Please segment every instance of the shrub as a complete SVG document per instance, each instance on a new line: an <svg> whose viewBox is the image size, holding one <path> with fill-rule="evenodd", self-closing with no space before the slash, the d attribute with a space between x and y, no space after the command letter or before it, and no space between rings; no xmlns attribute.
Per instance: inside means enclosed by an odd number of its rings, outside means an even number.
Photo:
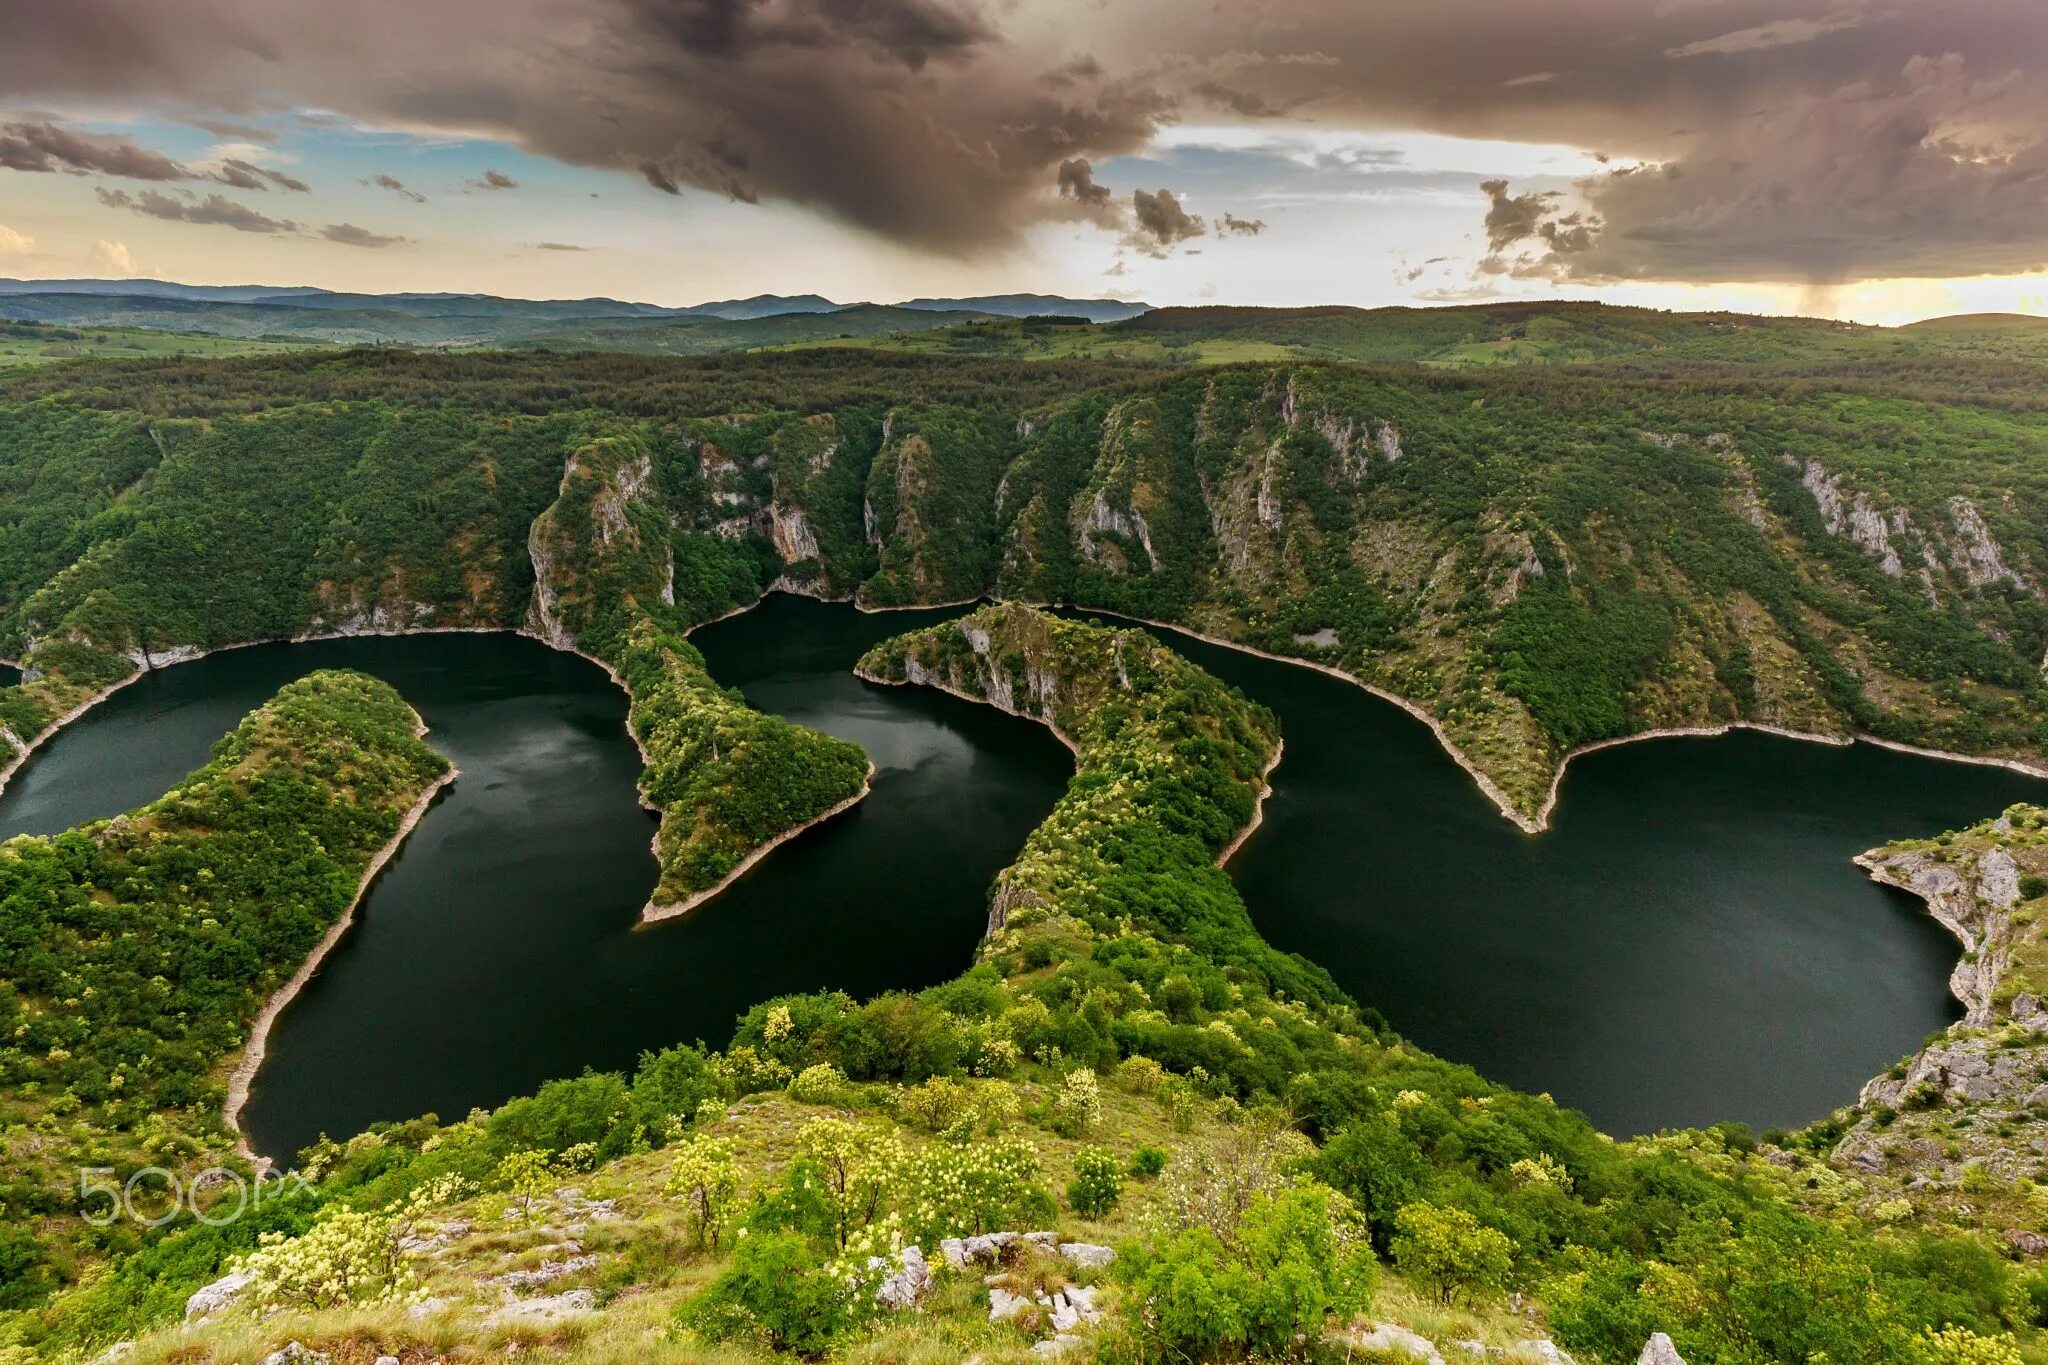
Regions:
<svg viewBox="0 0 2048 1365"><path fill-rule="evenodd" d="M1964 1327L1950 1326L1939 1330L1927 1329L1923 1331L1920 1352L1927 1365L2026 1365L2012 1336L2005 1334L1994 1337L1982 1336Z"/></svg>
<svg viewBox="0 0 2048 1365"><path fill-rule="evenodd" d="M818 1262L805 1239L795 1233L770 1231L741 1237L729 1268L677 1312L680 1322L712 1340L752 1339L774 1351L820 1356L855 1319L856 1302L843 1283Z"/></svg>
<svg viewBox="0 0 2048 1365"><path fill-rule="evenodd" d="M980 1234L1032 1221L1051 1204L1050 1195L1038 1182L1038 1161L1034 1149L1018 1139L962 1144L933 1144L910 1154L902 1165L903 1200L909 1233L922 1245L931 1245L943 1237Z"/></svg>
<svg viewBox="0 0 2048 1365"><path fill-rule="evenodd" d="M842 1095L848 1078L837 1066L830 1063L818 1063L806 1068L789 1083L787 1092L791 1098L801 1103L824 1104L836 1102Z"/></svg>
<svg viewBox="0 0 2048 1365"><path fill-rule="evenodd" d="M1325 1188L1293 1188L1273 1198L1260 1197L1245 1211L1238 1243L1231 1246L1206 1229L1191 1229L1161 1240L1155 1248L1131 1247L1115 1263L1140 1311L1130 1315L1133 1355L1142 1362L1235 1360L1251 1356L1294 1356L1296 1337L1320 1338L1329 1313L1351 1314L1369 1308L1377 1273L1369 1248L1341 1215L1341 1198Z"/></svg>
<svg viewBox="0 0 2048 1365"><path fill-rule="evenodd" d="M1139 1146L1133 1154L1129 1168L1131 1175L1141 1178L1147 1178L1158 1175L1165 1168L1168 1158L1165 1150L1149 1144Z"/></svg>
<svg viewBox="0 0 2048 1365"><path fill-rule="evenodd" d="M1481 1225L1469 1212L1456 1208L1414 1202L1398 1211L1391 1246L1393 1259L1405 1276L1431 1284L1440 1303L1448 1306L1462 1295L1469 1300L1504 1287L1512 1262L1512 1244L1502 1232Z"/></svg>
<svg viewBox="0 0 2048 1365"><path fill-rule="evenodd" d="M2048 879L2033 873L2021 874L2018 883L2018 890L2022 899L2031 901L2048 895Z"/></svg>
<svg viewBox="0 0 2048 1365"><path fill-rule="evenodd" d="M1164 1077L1163 1069L1157 1061L1142 1055L1131 1055L1116 1067L1115 1078L1118 1084L1132 1093L1143 1096L1151 1096L1157 1090Z"/></svg>
<svg viewBox="0 0 2048 1365"><path fill-rule="evenodd" d="M304 1233L292 1238L280 1233L264 1234L258 1250L241 1259L238 1269L252 1277L248 1292L252 1300L267 1309L288 1308L316 1309L394 1301L412 1293L419 1284L408 1259L399 1249L400 1232L391 1216L332 1207Z"/></svg>
<svg viewBox="0 0 2048 1365"><path fill-rule="evenodd" d="M1122 1187L1120 1165L1112 1152L1100 1147L1086 1147L1076 1153L1074 1160L1074 1176L1067 1188L1067 1200L1070 1207L1084 1217L1099 1218L1113 1210L1121 1197Z"/></svg>
<svg viewBox="0 0 2048 1365"><path fill-rule="evenodd" d="M898 1113L904 1119L935 1134L950 1127L973 1108L974 1095L969 1087L948 1077L935 1076L905 1090L898 1104Z"/></svg>

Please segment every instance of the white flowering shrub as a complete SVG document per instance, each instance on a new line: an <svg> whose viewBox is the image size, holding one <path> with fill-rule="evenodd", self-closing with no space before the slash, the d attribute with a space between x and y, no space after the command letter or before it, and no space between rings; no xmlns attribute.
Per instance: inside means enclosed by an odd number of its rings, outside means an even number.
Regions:
<svg viewBox="0 0 2048 1365"><path fill-rule="evenodd" d="M1940 1330L1924 1329L1920 1342L1920 1352L1927 1365L2025 1365L2024 1358L2010 1333L1992 1337L1980 1335L1964 1327L1950 1326Z"/></svg>
<svg viewBox="0 0 2048 1365"><path fill-rule="evenodd" d="M836 1066L830 1063L818 1063L806 1068L789 1083L787 1092L791 1098L802 1103L820 1104L836 1102L841 1096L847 1083L846 1075Z"/></svg>
<svg viewBox="0 0 2048 1365"><path fill-rule="evenodd" d="M763 1055L750 1046L742 1045L711 1057L710 1068L725 1092L737 1096L784 1088L794 1076L791 1069L776 1058Z"/></svg>
<svg viewBox="0 0 2048 1365"><path fill-rule="evenodd" d="M1035 1149L1018 1138L961 1144L931 1144L907 1155L901 1168L904 1220L913 1239L926 1247L945 1237L975 1235L1011 1227L1050 1206L1050 1196L1038 1182L1039 1164Z"/></svg>
<svg viewBox="0 0 2048 1365"><path fill-rule="evenodd" d="M1561 1163L1547 1153L1538 1153L1535 1157L1519 1159L1510 1166L1510 1174L1520 1185L1549 1187L1568 1194L1573 1188L1573 1180Z"/></svg>
<svg viewBox="0 0 2048 1365"><path fill-rule="evenodd" d="M252 1277L246 1294L261 1309L304 1308L313 1309L403 1301L416 1293L420 1284L409 1259L399 1248L400 1227L391 1216L330 1207L306 1233L291 1238L281 1233L265 1233L257 1250L242 1258L236 1268Z"/></svg>
<svg viewBox="0 0 2048 1365"><path fill-rule="evenodd" d="M1056 1127L1071 1137L1087 1132L1099 1122L1101 1117L1101 1102L1099 1082L1094 1072L1086 1068L1077 1068L1067 1073L1054 1103Z"/></svg>
<svg viewBox="0 0 2048 1365"><path fill-rule="evenodd" d="M1120 1086L1131 1093L1142 1096L1151 1096L1159 1089L1165 1074L1160 1064L1154 1059L1141 1055L1133 1055L1123 1060L1116 1069L1114 1078Z"/></svg>
<svg viewBox="0 0 2048 1365"><path fill-rule="evenodd" d="M683 1200L686 1225L697 1246L716 1250L733 1217L743 1182L733 1142L700 1134L679 1145L665 1188L669 1195Z"/></svg>
<svg viewBox="0 0 2048 1365"><path fill-rule="evenodd" d="M899 1182L904 1161L902 1142L891 1129L834 1118L817 1118L807 1123L798 1135L799 1160L792 1171L792 1182L820 1207L838 1248L845 1249L852 1233L876 1221Z"/></svg>
<svg viewBox="0 0 2048 1365"><path fill-rule="evenodd" d="M493 1177L493 1184L507 1195L507 1210L524 1221L532 1221L540 1207L540 1202L553 1190L556 1170L548 1153L536 1150L511 1153L499 1162Z"/></svg>

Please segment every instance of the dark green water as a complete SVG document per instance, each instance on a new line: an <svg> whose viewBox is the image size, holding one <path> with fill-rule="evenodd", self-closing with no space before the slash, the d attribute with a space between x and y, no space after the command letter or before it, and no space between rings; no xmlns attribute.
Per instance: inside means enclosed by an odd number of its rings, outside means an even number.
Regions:
<svg viewBox="0 0 2048 1365"><path fill-rule="evenodd" d="M1418 720L1339 678L1161 632L1176 649L1277 711L1287 745L1261 825L1229 868L1265 936L1326 966L1347 990L1420 1045L1520 1089L1549 1092L1616 1134L1739 1118L1760 1126L1798 1124L1822 1116L1960 1012L1945 987L1960 947L1913 898L1871 882L1849 859L1876 844L1974 823L2019 800L2048 800L2048 784L2004 769L1934 760L1865 745L1837 748L1753 733L1645 741L1592 754L1571 764L1549 832L1528 837L1502 818Z"/></svg>
<svg viewBox="0 0 2048 1365"><path fill-rule="evenodd" d="M596 666L511 635L448 635L321 642L230 651L160 672L122 690L54 740L0 797L0 832L49 831L130 808L158 795L204 759L211 742L288 680L318 667L354 667L391 681L429 722L429 739L462 773L374 885L355 926L278 1024L245 1117L257 1150L286 1156L322 1133L350 1134L375 1121L435 1112L452 1119L586 1068L630 1068L641 1049L701 1038L722 1046L739 1012L773 993L839 987L860 995L942 981L967 965L984 926L986 887L1056 800L1071 769L1066 753L1041 727L935 693L864 685L845 670L866 644L947 613L859 617L849 610L824 614L825 640L750 617L720 626L722 677L766 706L862 744L880 770L863 804L785 846L722 896L677 921L634 927L655 875L651 818L635 804L638 757L624 731L625 699Z"/></svg>
<svg viewBox="0 0 2048 1365"><path fill-rule="evenodd" d="M280 1023L247 1116L259 1150L285 1155L317 1136L430 1111L453 1117L586 1067L629 1067L640 1049L696 1038L722 1044L742 1009L775 992L836 987L858 994L943 981L967 963L982 928L986 886L1056 799L1070 769L1066 753L1040 727L926 690L871 688L847 671L870 643L954 613L857 614L849 608L780 597L696 634L716 674L761 707L862 743L881 769L867 802L777 851L729 892L679 921L634 928L654 872L620 694L596 667L514 636L458 635L340 641L233 651L152 675L118 694L58 737L0 797L0 833L54 830L146 802L204 760L210 743L287 680L315 667L354 666L391 680L422 713L462 776L414 833L367 899L360 922ZM1169 635L1169 642L1278 711L1289 743L1264 821L1230 869L1266 935L1317 960L1416 1042L1510 1084L1554 1094L1617 1133L1739 1117L1762 1126L1822 1115L1955 1014L1944 985L1957 948L1911 899L1869 883L1847 859L1875 843L1969 823L2048 786L2002 770L1748 735L1627 745L1574 763L1551 833L1530 838L1503 821L1418 721L1338 679Z"/></svg>

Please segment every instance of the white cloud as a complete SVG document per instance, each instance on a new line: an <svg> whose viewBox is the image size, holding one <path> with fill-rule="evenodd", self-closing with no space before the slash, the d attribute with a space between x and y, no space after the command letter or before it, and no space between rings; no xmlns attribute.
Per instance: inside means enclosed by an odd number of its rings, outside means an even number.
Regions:
<svg viewBox="0 0 2048 1365"><path fill-rule="evenodd" d="M120 278L135 276L138 272L130 251L124 243L102 239L94 242L88 254L88 264L93 271L101 275Z"/></svg>
<svg viewBox="0 0 2048 1365"><path fill-rule="evenodd" d="M1613 169L1590 152L1565 145L1525 143L1402 131L1368 134L1345 130L1185 124L1161 128L1147 150L1162 151L1191 148L1260 153L1287 158L1312 167L1340 165L1368 174L1378 170L1451 172L1479 176L1549 176L1574 178Z"/></svg>
<svg viewBox="0 0 2048 1365"><path fill-rule="evenodd" d="M35 247L34 239L1 223L0 226L0 255L19 255L28 253Z"/></svg>

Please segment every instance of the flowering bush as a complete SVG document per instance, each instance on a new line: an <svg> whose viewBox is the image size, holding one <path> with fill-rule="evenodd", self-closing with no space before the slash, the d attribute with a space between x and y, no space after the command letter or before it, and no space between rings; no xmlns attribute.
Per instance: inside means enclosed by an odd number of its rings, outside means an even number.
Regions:
<svg viewBox="0 0 2048 1365"><path fill-rule="evenodd" d="M1055 1100L1055 1127L1069 1136L1085 1133L1101 1120L1101 1104L1099 1083L1094 1072L1086 1068L1078 1068L1068 1073Z"/></svg>
<svg viewBox="0 0 2048 1365"><path fill-rule="evenodd" d="M936 1076L904 1091L898 1106L899 1116L935 1134L949 1127L972 1108L974 1095L969 1087L948 1077Z"/></svg>
<svg viewBox="0 0 2048 1365"><path fill-rule="evenodd" d="M1132 1055L1121 1062L1115 1071L1115 1079L1124 1088L1134 1094L1145 1096L1152 1095L1160 1086L1165 1074L1159 1063L1151 1058L1141 1055Z"/></svg>
<svg viewBox="0 0 2048 1365"><path fill-rule="evenodd" d="M963 1145L933 1144L912 1152L903 1165L905 1220L918 1243L929 1246L945 1237L986 1233L1022 1222L1050 1203L1050 1196L1037 1182L1039 1166L1035 1150L1019 1139L1004 1139Z"/></svg>
<svg viewBox="0 0 2048 1365"><path fill-rule="evenodd" d="M400 1228L392 1216L331 1207L310 1229L295 1238L273 1232L263 1235L258 1249L242 1259L236 1268L252 1277L248 1291L251 1301L263 1308L321 1308L400 1301L417 1291L419 1281L407 1257L399 1250Z"/></svg>
<svg viewBox="0 0 2048 1365"><path fill-rule="evenodd" d="M789 1083L786 1093L797 1102L818 1104L834 1102L840 1097L848 1079L837 1066L829 1063L818 1063L806 1068Z"/></svg>
<svg viewBox="0 0 2048 1365"><path fill-rule="evenodd" d="M2024 1360L2012 1336L2008 1334L1992 1337L1983 1336L1963 1327L1951 1326L1938 1330L1924 1329L1920 1343L1920 1352L1927 1365L2024 1365Z"/></svg>
<svg viewBox="0 0 2048 1365"><path fill-rule="evenodd" d="M533 1150L512 1153L500 1161L494 1174L493 1183L508 1195L508 1208L525 1221L532 1221L541 1200L552 1190L555 1177L554 1163L547 1152Z"/></svg>
<svg viewBox="0 0 2048 1365"><path fill-rule="evenodd" d="M686 1222L697 1245L717 1249L723 1232L730 1222L742 1182L732 1142L700 1134L682 1144L672 1165L666 1188L668 1195L684 1200Z"/></svg>
<svg viewBox="0 0 2048 1365"><path fill-rule="evenodd" d="M1121 1197L1122 1185L1120 1165L1112 1152L1100 1147L1086 1147L1076 1153L1074 1160L1074 1177L1067 1187L1067 1200L1072 1210L1085 1217L1098 1218L1112 1211Z"/></svg>
<svg viewBox="0 0 2048 1365"><path fill-rule="evenodd" d="M844 1249L852 1232L875 1221L900 1178L905 1156L900 1140L890 1129L833 1118L817 1118L807 1123L798 1135L799 1158L791 1173L803 1199L814 1203L837 1248Z"/></svg>

